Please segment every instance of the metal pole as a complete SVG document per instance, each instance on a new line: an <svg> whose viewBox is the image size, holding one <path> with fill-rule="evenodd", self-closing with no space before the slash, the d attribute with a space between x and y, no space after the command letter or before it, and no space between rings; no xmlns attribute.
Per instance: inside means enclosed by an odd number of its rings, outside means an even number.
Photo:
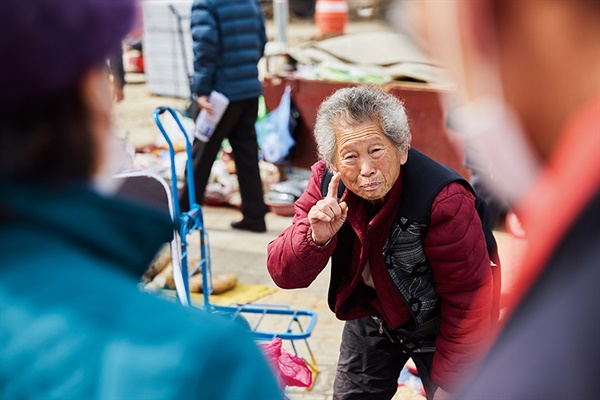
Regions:
<svg viewBox="0 0 600 400"><path fill-rule="evenodd" d="M274 23L276 28L275 37L275 42L279 43L280 46L284 48L287 46L287 37L288 15L288 0L273 0Z"/></svg>

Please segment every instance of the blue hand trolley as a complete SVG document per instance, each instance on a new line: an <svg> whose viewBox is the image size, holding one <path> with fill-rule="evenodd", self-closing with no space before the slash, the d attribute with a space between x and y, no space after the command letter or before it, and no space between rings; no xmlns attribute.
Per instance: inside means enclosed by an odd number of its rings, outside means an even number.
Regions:
<svg viewBox="0 0 600 400"><path fill-rule="evenodd" d="M310 361L305 360L313 372L313 378L317 377L318 371L316 361L307 340L311 335L315 325L317 317L316 313L306 310L293 309L287 305L235 304L226 306L211 304L210 295L212 288L210 253L208 234L204 225L202 209L196 201L195 195L194 174L192 156L192 146L187 137L186 132L176 112L171 107L157 107L153 113L153 117L169 148L173 218L178 224L178 235L180 255L172 253L172 257L180 257L179 263L181 267L181 280L175 279L176 285L184 286L182 291L180 287L177 293L186 293L178 296L180 303L186 306L191 305L189 285L189 277L198 271L202 273L203 293L203 309L208 312L222 314L231 318L246 321L255 339L267 341L276 337L290 341L294 352L298 354L295 344L296 339L304 341L310 357ZM171 139L164 128L161 117L165 113L169 113L175 121L181 133L185 138L187 158L186 169L190 210L186 212L182 212L179 205L179 197L175 161L175 150ZM195 233L199 234L200 260L198 264L190 268L188 264L188 237ZM267 330L263 324L266 320L277 320L277 330Z"/></svg>

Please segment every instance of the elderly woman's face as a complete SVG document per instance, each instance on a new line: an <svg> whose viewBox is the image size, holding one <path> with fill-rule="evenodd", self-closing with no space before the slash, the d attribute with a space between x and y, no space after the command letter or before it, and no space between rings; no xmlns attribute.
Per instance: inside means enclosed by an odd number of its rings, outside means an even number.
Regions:
<svg viewBox="0 0 600 400"><path fill-rule="evenodd" d="M384 134L378 124L371 121L352 126L341 126L334 130L336 138L336 151L333 169L340 172L342 181L349 190L364 199L374 204L383 203L388 193L395 183L399 176L401 166L408 160L406 152L402 153Z"/></svg>

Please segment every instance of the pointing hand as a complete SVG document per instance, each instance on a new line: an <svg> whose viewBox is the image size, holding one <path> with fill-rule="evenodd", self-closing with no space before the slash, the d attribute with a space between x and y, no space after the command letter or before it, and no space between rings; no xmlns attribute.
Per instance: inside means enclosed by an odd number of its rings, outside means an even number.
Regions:
<svg viewBox="0 0 600 400"><path fill-rule="evenodd" d="M341 178L341 174L337 171L333 176L329 184L327 193L325 197L317 202L311 209L308 214L308 219L312 229L312 238L315 243L319 245L324 245L339 231L346 219L348 208L346 202L338 202L337 197L339 182Z"/></svg>

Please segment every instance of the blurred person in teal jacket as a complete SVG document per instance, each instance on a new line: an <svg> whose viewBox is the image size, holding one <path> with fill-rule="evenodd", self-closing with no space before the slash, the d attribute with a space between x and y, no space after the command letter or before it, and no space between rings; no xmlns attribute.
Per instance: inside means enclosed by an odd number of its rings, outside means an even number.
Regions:
<svg viewBox="0 0 600 400"><path fill-rule="evenodd" d="M187 309L137 290L138 279L162 243L171 240L173 224L168 215L152 208L120 199L103 190L109 180L97 179L109 171L113 154L110 150L112 95L105 65L106 57L115 50L132 23L134 0L23 0L0 2L0 53L4 60L0 82L0 398L130 398L280 399L282 395L265 359L248 333L232 322L192 309Z"/></svg>

